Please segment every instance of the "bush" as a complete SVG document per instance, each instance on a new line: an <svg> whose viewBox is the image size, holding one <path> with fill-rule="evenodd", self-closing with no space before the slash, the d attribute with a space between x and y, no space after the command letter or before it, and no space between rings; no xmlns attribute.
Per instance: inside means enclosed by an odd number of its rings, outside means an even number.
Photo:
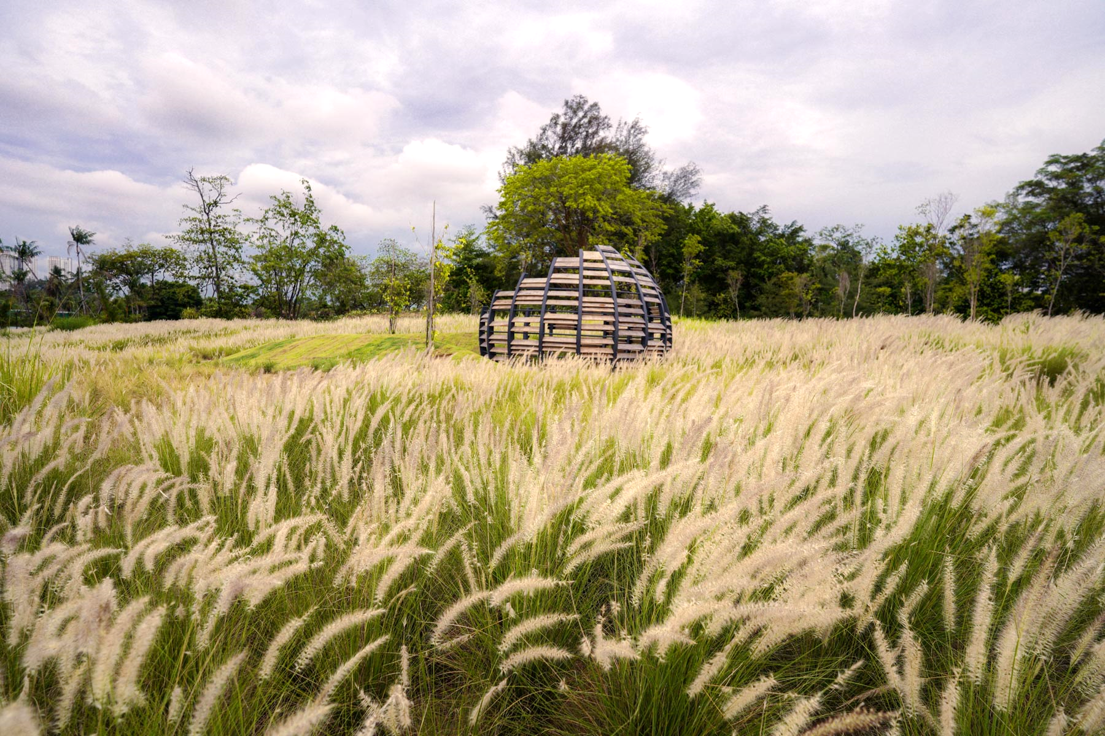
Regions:
<svg viewBox="0 0 1105 736"><path fill-rule="evenodd" d="M54 318L51 323L52 329L64 331L72 331L84 328L98 323L95 319L89 316L77 315L71 316L59 316Z"/></svg>
<svg viewBox="0 0 1105 736"><path fill-rule="evenodd" d="M203 302L200 292L196 286L188 283L172 281L159 281L154 284L148 306L148 319L153 320L174 320L181 319L185 310L197 310L202 306Z"/></svg>
<svg viewBox="0 0 1105 736"><path fill-rule="evenodd" d="M198 309L189 307L182 310L180 314L180 319L184 320L199 319L201 315Z"/></svg>

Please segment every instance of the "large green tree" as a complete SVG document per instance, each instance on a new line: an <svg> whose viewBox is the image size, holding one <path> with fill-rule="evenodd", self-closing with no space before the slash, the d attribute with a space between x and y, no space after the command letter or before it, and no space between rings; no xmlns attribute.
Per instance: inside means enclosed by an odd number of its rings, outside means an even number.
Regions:
<svg viewBox="0 0 1105 736"><path fill-rule="evenodd" d="M521 146L510 148L500 177L503 182L519 168L552 158L591 157L606 154L616 155L626 160L630 167L629 186L635 189L659 192L669 202L685 202L695 194L701 184L701 175L697 165L691 162L674 169L665 168L665 163L647 143L648 126L638 118L613 123L597 103L580 94L564 101L562 110L553 114L534 137Z"/></svg>
<svg viewBox="0 0 1105 736"><path fill-rule="evenodd" d="M1035 306L1062 312L1077 309L1100 313L1105 311L1105 243L1099 234L1105 233L1105 140L1089 152L1066 155L1058 154L1049 157L1033 178L1022 182L1010 193L1001 207L1001 232L1009 242L1011 251L1009 267L1017 274L1019 289L1035 299ZM1062 268L1061 289L1054 289L1059 253L1055 239L1074 215L1080 215L1087 230L1086 237L1075 241L1079 248Z"/></svg>
<svg viewBox="0 0 1105 736"><path fill-rule="evenodd" d="M257 218L248 218L247 222L255 225L254 242L257 252L250 258L249 269L257 281L262 304L284 319L299 319L304 301L317 284L317 279L324 266L348 255L343 233L336 225L323 225L321 211L314 199L310 183L302 178L303 196L300 202L287 190L270 197L271 203Z"/></svg>
<svg viewBox="0 0 1105 736"><path fill-rule="evenodd" d="M631 169L626 159L610 154L599 154L594 156L552 157L519 167L503 181L496 217L489 222L486 235L501 257L517 263L521 269L536 272L546 270L554 257L574 255L596 243L632 248L645 247L661 234L666 206L654 192L634 189L629 185Z"/></svg>
<svg viewBox="0 0 1105 736"><path fill-rule="evenodd" d="M197 176L191 168L186 174L185 184L198 201L196 205L183 205L187 213L180 221L182 230L172 238L188 255L192 278L201 290L211 295L214 299L212 316L228 318L241 314L245 295L240 278L245 265L244 255L245 237L241 231L242 212L232 206L237 196L230 193L231 180L225 176Z"/></svg>
<svg viewBox="0 0 1105 736"><path fill-rule="evenodd" d="M147 316L147 309L158 280L158 275L181 276L186 272L186 258L178 249L166 246L160 247L147 244L133 244L128 239L120 249L111 248L99 251L89 258L93 278L101 281L109 295L123 298L129 318L141 318ZM151 319L167 318L150 316Z"/></svg>

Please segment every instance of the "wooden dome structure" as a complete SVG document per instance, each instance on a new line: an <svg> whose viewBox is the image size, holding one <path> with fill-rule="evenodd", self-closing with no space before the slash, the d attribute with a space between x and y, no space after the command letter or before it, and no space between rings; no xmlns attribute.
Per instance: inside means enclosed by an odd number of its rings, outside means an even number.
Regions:
<svg viewBox="0 0 1105 736"><path fill-rule="evenodd" d="M578 256L555 258L547 275L540 277L522 275L513 291L496 291L480 322L479 342L480 354L497 361L506 361L517 357L541 360L548 356L573 354L617 363L666 353L672 345L671 319L665 298L649 272L633 258L624 256L612 247L599 245L595 250L581 251Z"/></svg>

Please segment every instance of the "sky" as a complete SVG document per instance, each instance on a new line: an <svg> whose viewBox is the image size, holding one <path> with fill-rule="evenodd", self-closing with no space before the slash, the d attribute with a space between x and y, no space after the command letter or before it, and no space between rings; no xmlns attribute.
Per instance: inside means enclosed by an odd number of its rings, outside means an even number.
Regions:
<svg viewBox="0 0 1105 736"><path fill-rule="evenodd" d="M1105 4L1101 0L905 2L878 0L815 0L579 2L181 2L4 0L0 13L0 240L35 239L47 255L63 255L71 224L94 230L99 246L167 241L190 198L181 181L186 171L230 176L245 215L257 214L269 196L309 178L326 221L341 226L354 253L371 254L382 237L427 244L434 200L439 228L485 223L480 207L497 201L498 174L508 147L523 144L571 95L584 94L614 119L639 117L650 128L649 143L672 168L693 160L704 174L699 196L726 211L768 206L778 221L797 221L812 231L834 224L864 223L866 233L890 239L899 224L915 221L917 204L946 190L958 194L961 212L1000 198L1052 154L1088 151L1105 139Z"/></svg>

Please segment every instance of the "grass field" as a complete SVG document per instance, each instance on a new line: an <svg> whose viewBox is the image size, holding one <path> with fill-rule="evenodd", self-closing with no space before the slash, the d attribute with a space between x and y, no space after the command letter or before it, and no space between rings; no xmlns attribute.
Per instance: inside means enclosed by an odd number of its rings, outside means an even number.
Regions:
<svg viewBox="0 0 1105 736"><path fill-rule="evenodd" d="M233 354L224 359L226 363L247 368L261 368L265 370L287 370L306 366L318 369L329 369L342 362L361 362L375 359L387 354L403 350L425 348L425 334L336 334L289 338L268 343ZM434 353L439 356L455 355L479 356L477 336L470 332L435 334Z"/></svg>
<svg viewBox="0 0 1105 736"><path fill-rule="evenodd" d="M617 371L572 360L500 366L475 356L475 319L448 316L436 355L417 348L420 322L404 319L399 336L386 336L383 318L314 323L190 321L9 335L0 339L0 733L283 734L897 734L1008 736L1105 733L1105 319L1020 315L993 327L940 317L676 324L676 350L664 360Z"/></svg>

